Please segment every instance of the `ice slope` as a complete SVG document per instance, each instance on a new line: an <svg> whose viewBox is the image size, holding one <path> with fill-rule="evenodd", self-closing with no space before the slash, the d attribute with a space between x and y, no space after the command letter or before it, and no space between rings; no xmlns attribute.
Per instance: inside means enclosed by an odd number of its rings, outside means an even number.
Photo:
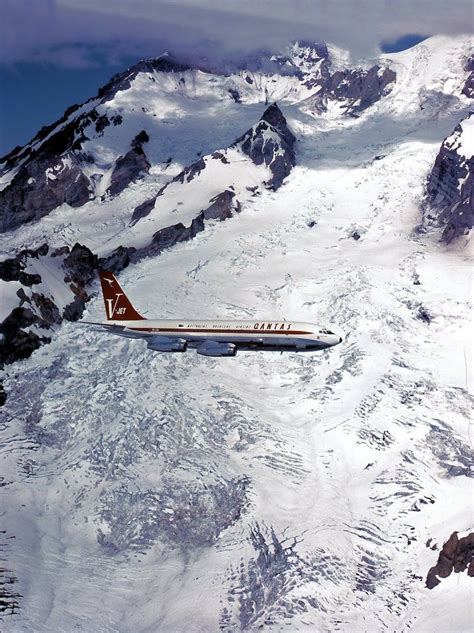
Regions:
<svg viewBox="0 0 474 633"><path fill-rule="evenodd" d="M5 554L22 596L20 613L1 623L10 631L174 631L178 632L258 630L465 632L471 629L472 579L455 573L430 592L423 581L449 534L473 528L468 502L472 495L472 443L469 416L472 406L472 258L466 248L449 249L415 233L424 183L442 140L461 117L467 103L455 101L435 118L424 109L409 117L392 116L377 108L353 122L314 119L294 105L283 110L299 139L298 164L282 188L248 202L241 214L208 229L189 242L124 270L119 280L145 316L223 318L293 318L326 323L344 334L344 344L321 354L283 355L240 353L233 359L204 359L191 354L155 355L139 342L116 338L67 323L52 343L6 373L7 404L4 409L8 423L0 446L1 472L5 478L3 527L12 536ZM85 320L102 319L102 302L99 296L90 305ZM22 228L22 239L37 238L32 228ZM71 240L87 227L70 226Z"/></svg>
<svg viewBox="0 0 474 633"><path fill-rule="evenodd" d="M465 83L467 74L465 67L473 46L472 37L466 35L457 37L437 36L429 38L416 46L401 52L382 55L381 62L385 63L397 73L397 81L391 96L392 104L391 112L402 114L419 114L420 109L429 109L435 115L450 107L460 94Z"/></svg>
<svg viewBox="0 0 474 633"><path fill-rule="evenodd" d="M138 248L146 246L150 241L150 236L157 231L174 224L178 221L188 226L201 210L207 208L213 198L225 190L232 190L240 201L246 203L252 196L252 189L261 187L263 182L270 179L272 173L265 165L257 166L244 154L237 149L232 148L218 154L225 160L210 155L203 159L204 178L197 177L183 182L177 181L170 183L164 192L163 196L158 197L151 213L145 218L115 237L110 241L98 248L98 252L108 253L112 249L124 244Z"/></svg>

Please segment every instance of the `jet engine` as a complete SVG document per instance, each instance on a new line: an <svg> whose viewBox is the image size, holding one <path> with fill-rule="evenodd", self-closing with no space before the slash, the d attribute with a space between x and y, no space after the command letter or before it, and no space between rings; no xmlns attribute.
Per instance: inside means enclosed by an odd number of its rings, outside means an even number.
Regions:
<svg viewBox="0 0 474 633"><path fill-rule="evenodd" d="M201 355L208 356L218 357L219 356L236 356L237 349L235 345L231 343L222 343L210 341L207 341L201 345L197 349L197 353Z"/></svg>
<svg viewBox="0 0 474 633"><path fill-rule="evenodd" d="M149 340L147 345L148 349L155 351L168 352L185 352L187 348L187 341L183 339L174 339L163 337L154 337L150 340Z"/></svg>

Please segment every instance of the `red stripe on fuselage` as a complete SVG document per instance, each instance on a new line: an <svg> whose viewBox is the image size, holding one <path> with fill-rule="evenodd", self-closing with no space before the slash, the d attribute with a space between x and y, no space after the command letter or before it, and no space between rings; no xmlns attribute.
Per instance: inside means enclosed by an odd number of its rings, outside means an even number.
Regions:
<svg viewBox="0 0 474 633"><path fill-rule="evenodd" d="M254 335L267 334L282 336L280 335L307 335L314 334L313 332L294 330L286 330L248 329L200 329L178 328L155 328L133 327L128 327L129 330L149 332L168 333L200 333L211 334L215 333L232 334L250 334Z"/></svg>

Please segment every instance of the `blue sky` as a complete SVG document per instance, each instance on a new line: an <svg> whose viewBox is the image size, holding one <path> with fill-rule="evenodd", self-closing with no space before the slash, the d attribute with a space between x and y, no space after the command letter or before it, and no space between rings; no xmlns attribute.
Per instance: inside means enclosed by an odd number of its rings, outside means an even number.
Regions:
<svg viewBox="0 0 474 633"><path fill-rule="evenodd" d="M167 49L180 57L189 58L197 55L217 60L236 59L259 49L280 50L292 40L300 39L329 42L350 50L354 58L375 56L381 49L388 52L406 48L423 38L422 34L452 34L466 32L472 23L472 0L298 0L140 0L0 0L2 19L0 27L0 155L29 140L41 126L51 123L70 105L88 99L115 73L144 57L157 56Z"/></svg>
<svg viewBox="0 0 474 633"><path fill-rule="evenodd" d="M135 57L120 63L115 64L102 63L96 67L84 68L65 68L43 63L39 64L20 62L13 65L0 65L0 156L4 155L17 145L22 145L29 141L41 127L59 119L66 108L75 103L80 103L95 95L99 87L103 85L116 73L135 62Z"/></svg>

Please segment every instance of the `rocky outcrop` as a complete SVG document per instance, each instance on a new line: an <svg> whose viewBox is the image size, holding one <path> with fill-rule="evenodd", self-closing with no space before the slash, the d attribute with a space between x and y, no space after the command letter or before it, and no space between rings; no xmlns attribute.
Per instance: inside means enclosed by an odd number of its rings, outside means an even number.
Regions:
<svg viewBox="0 0 474 633"><path fill-rule="evenodd" d="M236 198L235 193L229 190L225 190L211 199L209 207L202 211L202 216L204 220L217 220L222 221L231 217L235 211L240 212L241 208L240 202Z"/></svg>
<svg viewBox="0 0 474 633"><path fill-rule="evenodd" d="M130 183L134 181L140 176L148 172L150 168L150 164L143 149L143 145L149 141L149 136L143 129L133 140L131 144L131 148L124 156L120 156L117 160L111 176L111 183L107 191L112 196L117 195L125 189Z"/></svg>
<svg viewBox="0 0 474 633"><path fill-rule="evenodd" d="M346 102L345 109L347 113L354 115L368 108L388 93L396 78L396 74L393 70L376 65L368 70L346 70L337 72L332 75L327 97Z"/></svg>
<svg viewBox="0 0 474 633"><path fill-rule="evenodd" d="M462 94L471 99L474 98L474 54L471 55L466 64L465 69L469 74L463 87Z"/></svg>
<svg viewBox="0 0 474 633"><path fill-rule="evenodd" d="M189 182L201 173L205 168L205 163L202 157L201 158L187 167L176 176L173 178L172 182L179 182L183 184L185 182ZM163 190L157 195L160 195Z"/></svg>
<svg viewBox="0 0 474 633"><path fill-rule="evenodd" d="M472 154L472 136L474 132L474 115L470 115L459 124L451 135L443 142L428 179L425 199L423 206L423 223L425 227L435 226L442 229L441 241L449 243L459 237L468 233L472 229L474 212L473 201L474 175L474 158Z"/></svg>
<svg viewBox="0 0 474 633"><path fill-rule="evenodd" d="M328 108L329 102L336 102L340 104L344 112L351 116L357 116L390 92L396 79L396 73L390 69L376 65L368 69L349 69L339 70L331 74L328 66L323 66L318 77L313 77L306 80L305 85L310 88L319 88L317 94L311 99L312 107L317 113L324 113Z"/></svg>
<svg viewBox="0 0 474 633"><path fill-rule="evenodd" d="M200 212L192 221L188 227L181 223L166 227L158 231L154 234L150 244L140 249L127 249L127 257L133 264L146 257L155 256L160 254L164 250L171 247L177 243L187 241L194 238L197 234L204 230L206 220L214 220L223 221L231 217L236 212L240 212L241 208L240 202L236 198L235 193L229 190L225 190L211 199L208 207Z"/></svg>
<svg viewBox="0 0 474 633"><path fill-rule="evenodd" d="M65 247L51 251L46 243L39 248L21 251L16 257L8 259L0 263L0 280L5 283L17 282L22 285L17 291L18 302L0 325L0 366L27 357L42 344L50 342L52 331L64 320L76 321L81 317L86 303L90 299L85 287L95 278L100 261L87 247L77 244L71 249ZM43 264L48 260L47 266L40 266L51 272L51 278L43 278L41 275L27 271L35 268L35 260ZM55 296L56 292L46 286L57 287L59 277L63 279L65 287L61 289L62 302ZM70 294L70 302L64 300L68 289Z"/></svg>
<svg viewBox="0 0 474 633"><path fill-rule="evenodd" d="M11 363L17 360L27 358L44 343L48 343L51 339L45 336L40 336L36 333L24 330L36 322L36 318L33 312L29 309L21 307L16 307L10 314L0 325L0 366Z"/></svg>
<svg viewBox="0 0 474 633"><path fill-rule="evenodd" d="M437 563L429 571L426 578L426 588L432 589L441 583L440 578L446 578L453 572L460 573L466 570L469 576L474 577L474 533L472 532L464 537L458 538L458 532L453 533L443 547L439 555Z"/></svg>
<svg viewBox="0 0 474 633"><path fill-rule="evenodd" d="M331 60L327 46L323 43L302 42L294 43L290 56L273 56L272 59L280 65L279 74L292 74L298 77L306 88L317 93L310 100L311 108L318 113L323 113L327 111L330 101L340 103L344 113L354 117L375 103L390 92L396 79L396 74L393 70L376 65L368 69L361 68L337 70L333 72Z"/></svg>
<svg viewBox="0 0 474 633"><path fill-rule="evenodd" d="M120 246L108 256L98 260L98 269L118 273L129 265L130 261L130 255L136 250L133 248Z"/></svg>
<svg viewBox="0 0 474 633"><path fill-rule="evenodd" d="M276 104L272 104L265 111L259 123L247 132L234 143L231 147L239 147L243 153L249 156L256 165L264 164L269 168L273 175L271 179L265 183L268 188L272 190L278 189L295 164L295 157L294 146L296 139L289 129L285 118Z"/></svg>
<svg viewBox="0 0 474 633"><path fill-rule="evenodd" d="M72 153L67 153L61 157L48 153L43 153L35 159L28 162L20 168L18 172L11 182L0 194L0 232L12 230L27 222L38 220L60 205L66 203L73 207L80 207L89 200L90 194L89 181L83 173L78 158Z"/></svg>
<svg viewBox="0 0 474 633"><path fill-rule="evenodd" d="M130 225L131 227L135 224L141 219L147 216L151 212L154 207L157 196L146 200L135 208L132 214ZM164 188L162 188L158 195L162 195Z"/></svg>

